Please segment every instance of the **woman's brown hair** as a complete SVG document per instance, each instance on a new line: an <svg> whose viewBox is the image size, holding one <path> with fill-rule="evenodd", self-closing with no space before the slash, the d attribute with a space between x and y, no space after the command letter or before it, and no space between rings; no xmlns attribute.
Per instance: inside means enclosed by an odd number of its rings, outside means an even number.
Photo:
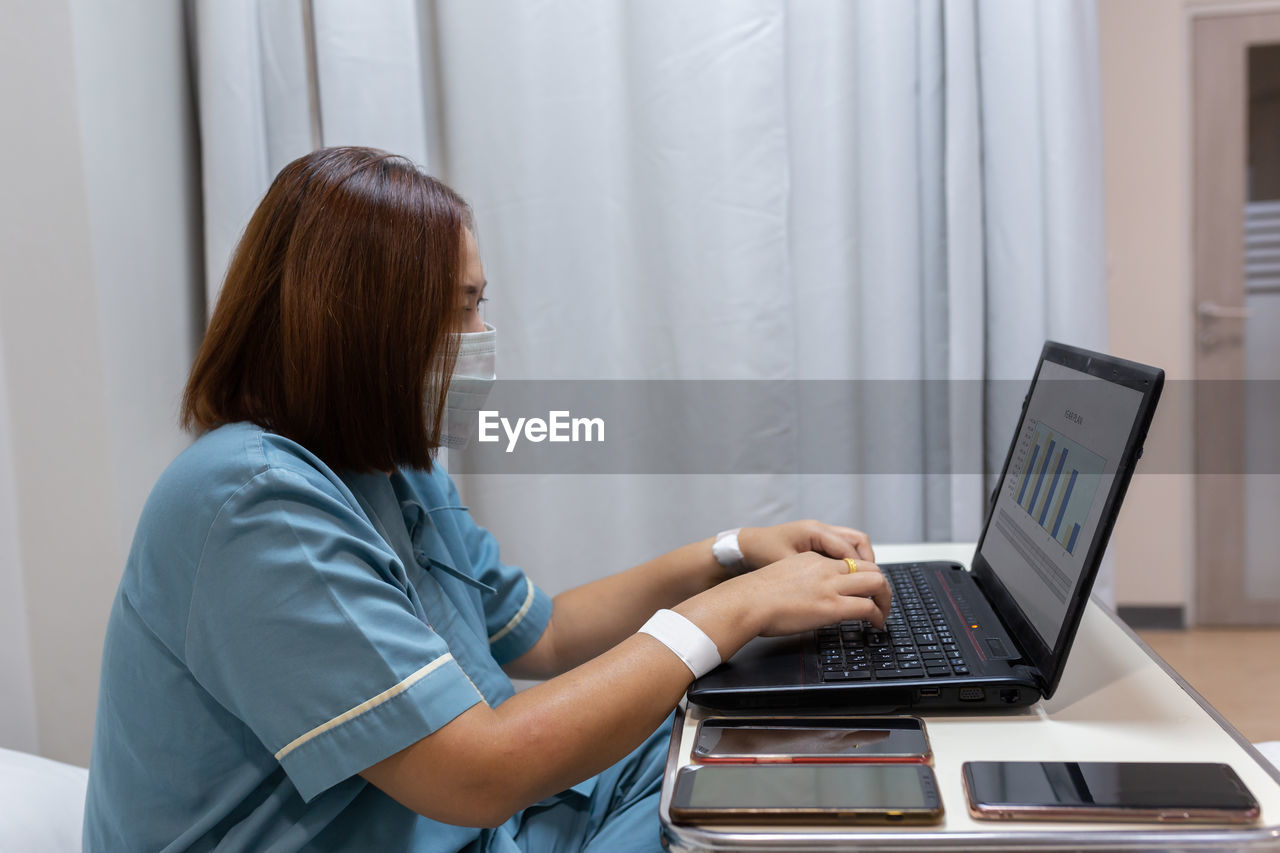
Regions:
<svg viewBox="0 0 1280 853"><path fill-rule="evenodd" d="M231 261L220 296L188 380L180 418L186 428L204 430L245 420L298 442L334 468L367 471L409 467L430 468L432 452L439 446L447 385L455 361L460 299L463 229L471 227L470 209L457 194L404 159L369 148L326 148L297 159L281 170L248 224Z"/></svg>

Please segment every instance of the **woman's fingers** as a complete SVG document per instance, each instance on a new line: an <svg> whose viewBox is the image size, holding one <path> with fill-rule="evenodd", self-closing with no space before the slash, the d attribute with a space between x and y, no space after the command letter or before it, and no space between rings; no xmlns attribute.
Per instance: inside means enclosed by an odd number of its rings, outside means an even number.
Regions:
<svg viewBox="0 0 1280 853"><path fill-rule="evenodd" d="M841 622L858 619L868 622L877 629L884 630L886 623L886 615L872 598L855 595L844 596L845 602L842 606L842 616L836 620Z"/></svg>
<svg viewBox="0 0 1280 853"><path fill-rule="evenodd" d="M840 532L853 547L856 551L859 558L875 562L874 552L869 536L865 532L847 527L837 527L836 530Z"/></svg>
<svg viewBox="0 0 1280 853"><path fill-rule="evenodd" d="M860 560L875 561L874 553L867 533L851 528L823 524L816 534L816 548L831 557L841 559L845 557L853 557Z"/></svg>
<svg viewBox="0 0 1280 853"><path fill-rule="evenodd" d="M838 580L840 594L870 599L874 606L874 613L870 620L878 627L883 628L891 605L892 590L887 580L873 562L858 562L858 572L848 572L846 563L846 570Z"/></svg>
<svg viewBox="0 0 1280 853"><path fill-rule="evenodd" d="M843 529L825 526L817 532L814 550L836 559L851 557L861 559L870 559L859 552L856 541L846 534Z"/></svg>

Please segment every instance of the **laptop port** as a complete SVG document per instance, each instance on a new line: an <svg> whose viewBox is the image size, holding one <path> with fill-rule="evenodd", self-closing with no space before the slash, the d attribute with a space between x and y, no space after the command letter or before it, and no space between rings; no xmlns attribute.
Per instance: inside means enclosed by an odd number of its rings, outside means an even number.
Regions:
<svg viewBox="0 0 1280 853"><path fill-rule="evenodd" d="M962 701L981 701L985 699L985 689L978 687L962 687L959 691L959 699Z"/></svg>
<svg viewBox="0 0 1280 853"><path fill-rule="evenodd" d="M1020 691L1017 689L1002 689L1000 692L1000 697L1001 701L1007 704L1014 704L1018 702L1020 698Z"/></svg>
<svg viewBox="0 0 1280 853"><path fill-rule="evenodd" d="M922 698L936 698L940 696L940 688L934 687L920 688L919 695Z"/></svg>

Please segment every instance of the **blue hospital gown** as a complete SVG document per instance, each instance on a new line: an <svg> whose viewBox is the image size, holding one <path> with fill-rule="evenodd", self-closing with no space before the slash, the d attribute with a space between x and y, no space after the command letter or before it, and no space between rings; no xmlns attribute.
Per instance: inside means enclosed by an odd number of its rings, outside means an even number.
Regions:
<svg viewBox="0 0 1280 853"><path fill-rule="evenodd" d="M423 738L481 700L494 707L514 695L501 666L532 648L550 620L551 600L518 569L500 563L497 542L471 519L446 473L338 474L296 443L251 425L235 423L204 435L170 465L147 500L108 623L84 825L84 850L354 850L387 851L659 849L656 806L670 722L620 764L489 829L457 827L419 817L362 779L358 772Z"/></svg>

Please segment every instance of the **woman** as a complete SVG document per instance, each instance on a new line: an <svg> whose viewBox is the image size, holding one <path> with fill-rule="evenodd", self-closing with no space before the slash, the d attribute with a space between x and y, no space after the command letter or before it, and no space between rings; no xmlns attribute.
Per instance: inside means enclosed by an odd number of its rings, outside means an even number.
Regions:
<svg viewBox="0 0 1280 853"><path fill-rule="evenodd" d="M759 634L785 634L852 617L883 624L889 594L864 533L811 522L752 529L697 543L550 599L517 569L500 562L496 541L473 521L432 454L449 439L447 393L458 354L491 353L493 332L478 317L485 284L467 206L458 196L402 159L366 148L318 150L288 165L276 179L243 234L185 393L183 419L202 434L161 476L144 510L108 625L85 824L85 850L370 850L659 849L656 804L665 747L664 722L694 677ZM515 695L508 676L548 680Z"/></svg>

